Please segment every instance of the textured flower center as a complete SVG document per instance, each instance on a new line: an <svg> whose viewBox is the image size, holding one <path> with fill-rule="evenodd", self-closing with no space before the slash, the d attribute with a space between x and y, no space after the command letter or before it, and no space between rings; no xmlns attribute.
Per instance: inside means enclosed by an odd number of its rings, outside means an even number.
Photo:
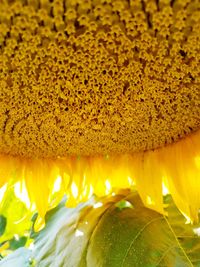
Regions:
<svg viewBox="0 0 200 267"><path fill-rule="evenodd" d="M199 0L136 0L132 1L124 0L56 0L29 0L27 1L0 1L0 8L0 152L15 155L49 157L68 154L91 155L98 153L123 153L153 149L175 141L200 127L200 4Z"/></svg>

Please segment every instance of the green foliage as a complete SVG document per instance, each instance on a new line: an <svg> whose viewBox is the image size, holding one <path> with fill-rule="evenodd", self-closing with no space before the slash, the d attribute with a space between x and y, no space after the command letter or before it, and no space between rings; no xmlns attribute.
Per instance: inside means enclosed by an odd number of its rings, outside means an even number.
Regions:
<svg viewBox="0 0 200 267"><path fill-rule="evenodd" d="M31 225L31 219L32 215L33 215L22 201L18 198L16 196L14 192L14 189L11 187L4 198L1 204L1 207L0 212L2 217L3 215L6 219L7 217L7 222L4 234L5 235L1 236L0 241L1 241L6 238L8 239L12 238L14 234L23 235L24 235L24 233L30 229Z"/></svg>
<svg viewBox="0 0 200 267"><path fill-rule="evenodd" d="M33 214L26 206L24 202L22 201L15 195L14 189L12 186L7 189L7 191L5 195L1 202L0 209L0 250L1 256L5 255L12 251L25 246L29 244L31 240L29 236L30 230L31 224L32 226L31 218Z"/></svg>
<svg viewBox="0 0 200 267"><path fill-rule="evenodd" d="M5 218L3 215L0 215L0 236L2 236L4 234L7 222L6 216Z"/></svg>
<svg viewBox="0 0 200 267"><path fill-rule="evenodd" d="M191 266L200 267L200 225L193 225L189 223L187 223L185 218L174 204L172 200L170 195L169 195L165 197L165 203L167 204L167 208L166 209L168 213L168 215L167 219L169 224L172 228L174 232L175 235L180 243L182 248L186 253L192 264Z"/></svg>
<svg viewBox="0 0 200 267"><path fill-rule="evenodd" d="M42 267L129 267L139 266L146 267L162 267L167 266L184 267L191 266L200 267L200 248L199 225L186 224L186 220L175 206L170 196L165 197L166 209L168 216L164 216L145 207L136 193L130 193L126 196L122 191L121 195L112 196L100 199L92 198L87 202L79 205L75 208L65 208L66 201L65 197L59 205L47 213L45 220L47 225L40 231L36 233L33 228L37 215L35 214L29 226L29 237L23 236L14 241L10 242L10 249L16 250L0 262L0 267L29 267L31 266ZM34 248L18 248L28 243L30 236L34 239ZM2 217L0 224L5 231L5 223L8 217Z"/></svg>

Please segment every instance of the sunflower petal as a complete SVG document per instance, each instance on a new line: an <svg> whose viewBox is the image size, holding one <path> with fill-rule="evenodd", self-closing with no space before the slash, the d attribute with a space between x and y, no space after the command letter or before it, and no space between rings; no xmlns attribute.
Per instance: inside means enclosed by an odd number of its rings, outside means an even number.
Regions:
<svg viewBox="0 0 200 267"><path fill-rule="evenodd" d="M198 212L200 205L200 169L198 163L198 159L200 156L200 140L198 136L200 134L193 134L171 146L164 149L165 159L164 164L170 191L178 208L193 221L198 221Z"/></svg>

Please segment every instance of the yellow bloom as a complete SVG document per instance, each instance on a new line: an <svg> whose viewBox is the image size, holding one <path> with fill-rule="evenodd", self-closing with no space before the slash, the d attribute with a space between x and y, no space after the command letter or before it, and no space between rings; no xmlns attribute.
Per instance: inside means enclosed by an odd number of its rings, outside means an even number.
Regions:
<svg viewBox="0 0 200 267"><path fill-rule="evenodd" d="M119 188L136 187L144 203L151 208L163 213L162 194L163 183L168 189L180 210L193 221L197 219L198 210L200 206L200 140L199 123L200 109L200 4L198 0L142 0L68 0L62 1L34 0L25 2L17 1L1 1L0 6L0 119L0 187L11 180L25 182L31 201L35 203L41 216L44 216L48 208L56 203L51 198L55 183L59 180L59 197L66 192L70 198L72 204L85 200L93 194L102 195L114 192Z"/></svg>

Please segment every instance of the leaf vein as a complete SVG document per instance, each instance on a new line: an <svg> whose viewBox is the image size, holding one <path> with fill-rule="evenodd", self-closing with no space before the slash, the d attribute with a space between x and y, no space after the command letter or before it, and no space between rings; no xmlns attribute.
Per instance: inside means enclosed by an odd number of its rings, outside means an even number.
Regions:
<svg viewBox="0 0 200 267"><path fill-rule="evenodd" d="M166 253L163 253L163 254L159 260L156 264L156 267L159 266L160 263L165 256L171 249L175 247L174 245L170 247L164 252Z"/></svg>
<svg viewBox="0 0 200 267"><path fill-rule="evenodd" d="M147 223L140 229L131 243L128 249L127 250L127 251L124 257L122 262L121 267L125 266L124 265L125 260L134 243L140 235L144 230L146 228L152 223L156 221L157 220L161 220L159 219L163 220L164 218L165 217L160 217L160 216L151 220Z"/></svg>

